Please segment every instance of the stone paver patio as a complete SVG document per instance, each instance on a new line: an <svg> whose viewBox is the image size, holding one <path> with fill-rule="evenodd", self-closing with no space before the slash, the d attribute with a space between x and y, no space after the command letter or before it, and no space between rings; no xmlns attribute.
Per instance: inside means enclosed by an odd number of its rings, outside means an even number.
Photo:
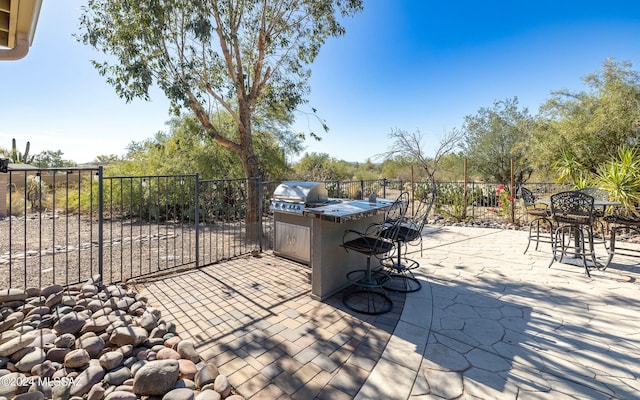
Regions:
<svg viewBox="0 0 640 400"><path fill-rule="evenodd" d="M375 318L351 312L342 305L341 292L323 303L310 299L310 268L267 254L234 260L144 283L142 291L149 296L150 303L162 309L165 319L176 322L180 335L192 338L203 358L215 362L241 395L251 399L633 399L640 391L640 260L618 256L606 271L593 270L591 279L585 277L582 267L556 263L549 269L550 251L544 247L523 255L527 233L523 231L454 227L427 227L423 248L410 255L422 264L417 274L424 284L421 291L405 295L393 294L393 312Z"/></svg>

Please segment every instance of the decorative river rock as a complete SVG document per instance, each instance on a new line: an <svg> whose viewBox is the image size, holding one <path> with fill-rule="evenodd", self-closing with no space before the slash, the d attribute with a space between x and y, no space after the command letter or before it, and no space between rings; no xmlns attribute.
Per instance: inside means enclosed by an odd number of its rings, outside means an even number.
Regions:
<svg viewBox="0 0 640 400"><path fill-rule="evenodd" d="M99 275L86 283L68 287L53 285L41 288L18 289L14 288L0 289L0 400L11 399L65 399L110 400L139 399L150 396L171 399L243 399L238 395L233 393L224 375L220 375L215 364L203 362L196 351L193 342L181 339L175 331L175 324L162 320L160 310L147 306L147 299L122 284L101 285Z"/></svg>

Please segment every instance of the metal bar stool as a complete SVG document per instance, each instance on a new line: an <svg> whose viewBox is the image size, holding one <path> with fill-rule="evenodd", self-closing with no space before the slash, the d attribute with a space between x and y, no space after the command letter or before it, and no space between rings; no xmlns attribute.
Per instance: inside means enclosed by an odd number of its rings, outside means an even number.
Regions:
<svg viewBox="0 0 640 400"><path fill-rule="evenodd" d="M610 224L610 240L608 250L608 258L602 270L605 270L610 264L615 254L636 257L640 257L640 250L627 247L622 247L616 246L616 240L619 233L632 231L635 233L640 235L640 214L639 210L631 208L622 207L614 209L613 213L604 217L604 221Z"/></svg>
<svg viewBox="0 0 640 400"><path fill-rule="evenodd" d="M536 243L535 250L538 250L539 242L553 244L553 228L554 226L550 209L548 206L537 203L535 196L531 191L524 187L520 187L520 191L525 207L527 216L531 217L532 219L529 225L529 231L528 242L524 252L526 254L532 241ZM548 237L542 236L541 238L541 224L543 228L548 228Z"/></svg>
<svg viewBox="0 0 640 400"><path fill-rule="evenodd" d="M406 205L403 200L404 194L399 197L387 211L385 219L380 223L370 225L364 232L352 230L345 230L342 246L348 251L355 251L366 255L366 269L355 270L347 273L347 279L354 288L344 296L343 301L346 307L353 311L370 315L376 315L390 312L394 304L383 288L389 279L389 275L383 270L371 270L371 257L381 258L394 249L398 230L406 209ZM381 234L386 231L385 236Z"/></svg>
<svg viewBox="0 0 640 400"><path fill-rule="evenodd" d="M562 262L571 248L575 258L581 258L584 266L586 276L590 277L589 266L587 260L587 255L591 260L594 267L598 267L594 249L594 240L593 227L596 217L593 197L580 191L568 191L555 194L551 196L551 207L552 217L557 226L554 232L552 247L553 256L549 268L556 261ZM588 249L585 248L588 243Z"/></svg>
<svg viewBox="0 0 640 400"><path fill-rule="evenodd" d="M404 218L397 233L396 244L396 252L395 257L389 257L382 262L383 266L389 271L390 278L385 287L390 290L402 293L408 293L415 292L421 289L422 285L420 281L414 276L413 270L417 269L420 265L418 261L406 257L406 253L408 248L408 244L419 241L422 246L422 232L427 220L435 199L435 187L430 188L426 188L413 214ZM395 232L383 232L383 236L391 236ZM405 254L403 258L403 248Z"/></svg>
<svg viewBox="0 0 640 400"><path fill-rule="evenodd" d="M603 244L606 250L608 250L607 239L606 237L607 229L604 222L606 222L604 219L605 216L606 206L601 207L597 207L596 201L609 201L609 193L603 189L592 187L587 187L579 189L579 191L588 194L594 198L594 212L595 216L594 225L600 230L601 237L596 237L594 234L594 244Z"/></svg>

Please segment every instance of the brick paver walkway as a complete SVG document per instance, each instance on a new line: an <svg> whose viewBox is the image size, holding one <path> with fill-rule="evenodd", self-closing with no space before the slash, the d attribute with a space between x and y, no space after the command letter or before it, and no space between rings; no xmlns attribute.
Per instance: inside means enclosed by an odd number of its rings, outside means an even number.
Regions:
<svg viewBox="0 0 640 400"><path fill-rule="evenodd" d="M163 315L178 324L180 336L193 339L203 358L215 363L242 395L249 399L350 399L356 395L380 357L396 325L403 307L404 295L391 294L394 304L393 312L380 316L370 316L354 313L343 306L341 292L322 303L310 298L310 268L297 263L267 255L241 258L145 283L145 291L153 305L163 310Z"/></svg>

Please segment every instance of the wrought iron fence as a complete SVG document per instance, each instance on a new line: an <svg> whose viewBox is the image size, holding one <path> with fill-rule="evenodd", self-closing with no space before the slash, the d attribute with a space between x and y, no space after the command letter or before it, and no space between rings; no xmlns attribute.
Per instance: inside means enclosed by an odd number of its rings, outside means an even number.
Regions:
<svg viewBox="0 0 640 400"><path fill-rule="evenodd" d="M265 233L257 241L248 239L246 233L246 188L248 181L244 179L199 180L198 175L104 177L102 168L68 169L13 169L0 176L0 287L40 287L56 283L66 286L85 281L97 274L106 282L116 282L182 268L192 268L217 262L270 246L269 240L265 240L272 230L268 222L259 224Z"/></svg>
<svg viewBox="0 0 640 400"><path fill-rule="evenodd" d="M197 237L198 221L197 193L198 181L197 175L177 175L175 176L119 176L103 178L103 233L101 237L104 257L101 271L105 281L116 282L143 276L181 267L198 265Z"/></svg>
<svg viewBox="0 0 640 400"><path fill-rule="evenodd" d="M93 275L99 273L102 254L100 189L101 169L47 169L21 168L0 174L0 228L0 288L13 287L39 287L53 283L70 284L88 279Z"/></svg>
<svg viewBox="0 0 640 400"><path fill-rule="evenodd" d="M273 220L269 205L272 193L280 182L265 182L241 179L200 180L198 175L105 177L102 168L36 169L24 167L0 174L0 287L40 287L54 283L69 285L85 281L99 273L105 282L116 282L182 268L195 268L256 251L273 248ZM504 201L504 193L497 184L470 182L439 182L437 186L437 204L433 212L451 219L509 219ZM424 185L396 180L379 179L375 180L325 181L329 197L347 199L363 199L375 192L379 197L394 198L404 189L419 197ZM260 186L259 238L247 236L247 187L250 183ZM544 197L567 188L556 184L540 183L527 185L537 196ZM508 192L508 207L514 206L516 222L522 220L524 214L517 196Z"/></svg>
<svg viewBox="0 0 640 400"><path fill-rule="evenodd" d="M437 191L437 203L435 209L436 214L455 221L472 220L491 220L517 223L524 223L526 214L520 198L518 185L512 191L510 187L502 184L478 182L471 182L440 182L436 183ZM529 189L539 198L549 197L553 193L570 189L567 185L551 183L528 183L524 185Z"/></svg>

